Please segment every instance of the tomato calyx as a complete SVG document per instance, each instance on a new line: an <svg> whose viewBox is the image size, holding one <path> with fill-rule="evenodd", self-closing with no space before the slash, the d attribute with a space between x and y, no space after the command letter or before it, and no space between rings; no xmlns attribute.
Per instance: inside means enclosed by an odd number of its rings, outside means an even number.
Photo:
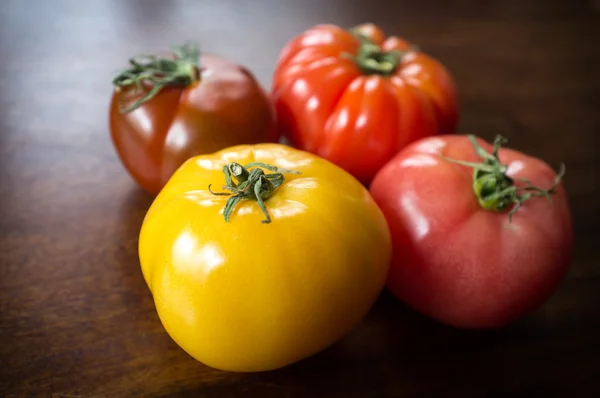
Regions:
<svg viewBox="0 0 600 398"><path fill-rule="evenodd" d="M128 113L150 100L164 88L170 86L186 87L200 79L199 60L200 53L196 44L189 43L173 48L173 57L169 58L148 54L134 57L129 60L130 67L116 76L112 82L116 92L133 86L134 90L127 95L140 97L132 105L120 109L120 113ZM149 84L151 89L144 89L143 83Z"/></svg>
<svg viewBox="0 0 600 398"><path fill-rule="evenodd" d="M401 63L404 56L409 53L417 51L417 47L413 47L405 51L394 50L386 51L363 34L354 29L350 29L350 33L356 37L360 42L356 55L345 53L341 56L350 59L354 62L364 75L380 75L385 77L392 76Z"/></svg>
<svg viewBox="0 0 600 398"><path fill-rule="evenodd" d="M495 138L491 155L478 144L475 136L467 135L477 153L482 158L483 163L468 162L441 156L445 160L461 165L473 168L473 190L481 207L487 210L498 212L502 212L513 206L508 215L510 223L515 212L528 200L535 197L544 197L551 201L551 195L555 194L558 186L562 180L565 172L565 167L562 163L551 187L546 190L535 186L528 179L519 179L523 186L516 186L515 181L507 175L508 166L501 163L498 157L498 150L509 141L505 138L499 135Z"/></svg>
<svg viewBox="0 0 600 398"><path fill-rule="evenodd" d="M279 187L283 184L285 178L283 173L292 174L302 174L298 171L283 169L260 162L254 162L243 166L235 162L233 162L223 167L226 183L222 188L231 192L215 192L211 190L212 183L208 187L209 192L214 195L223 196L230 196L226 203L224 210L224 220L229 223L231 213L237 204L243 200L256 200L266 218L260 223L270 223L271 219L270 215L265 205L264 201L270 197L275 191ZM273 172L269 174L265 174L263 168Z"/></svg>

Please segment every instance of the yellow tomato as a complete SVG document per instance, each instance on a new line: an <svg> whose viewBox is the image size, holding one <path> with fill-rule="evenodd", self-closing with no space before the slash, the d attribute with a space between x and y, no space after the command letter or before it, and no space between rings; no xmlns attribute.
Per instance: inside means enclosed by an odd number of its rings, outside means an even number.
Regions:
<svg viewBox="0 0 600 398"><path fill-rule="evenodd" d="M153 295L159 317L169 335L191 356L212 367L232 371L260 371L278 368L312 355L336 342L362 321L384 286L391 254L391 244L387 223L366 189L347 172L319 157L280 144L261 144L252 146L237 146L212 154L191 158L180 167L157 197L146 215L140 234L139 251L143 275ZM233 206L229 221L225 220L224 209L231 196L221 196L211 192L230 192L222 187L226 182L224 166L247 163L260 162L299 173L255 167L263 177L260 187L269 188L265 176L281 185L270 194L264 194L265 213L254 198L245 198ZM268 214L271 222L265 223Z"/></svg>

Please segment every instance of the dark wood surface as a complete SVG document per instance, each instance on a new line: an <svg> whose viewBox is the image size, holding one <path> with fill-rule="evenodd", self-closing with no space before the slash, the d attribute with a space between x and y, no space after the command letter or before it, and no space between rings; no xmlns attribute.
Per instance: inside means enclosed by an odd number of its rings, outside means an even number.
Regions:
<svg viewBox="0 0 600 398"><path fill-rule="evenodd" d="M600 128L600 3L592 1L488 1L232 0L180 1L86 1L0 1L0 397L322 397L507 397L544 396L591 397L600 392L600 232L599 142ZM566 184L576 227L576 253L567 279L541 309L508 327L488 332L468 332L445 327L417 315L384 293L364 323L338 344L316 356L278 371L255 374L232 374L211 369L190 358L164 333L138 266L137 239L141 221L153 198L138 189L123 169L108 138L107 117L111 78L133 54L166 49L172 44L191 39L201 42L204 51L218 53L248 66L267 88L279 50L292 36L317 23L330 22L348 27L366 20L378 23L388 32L406 36L447 65L459 84L461 109L460 132L477 134L489 139L499 132L510 138L510 145L556 164L563 160L567 166Z"/></svg>

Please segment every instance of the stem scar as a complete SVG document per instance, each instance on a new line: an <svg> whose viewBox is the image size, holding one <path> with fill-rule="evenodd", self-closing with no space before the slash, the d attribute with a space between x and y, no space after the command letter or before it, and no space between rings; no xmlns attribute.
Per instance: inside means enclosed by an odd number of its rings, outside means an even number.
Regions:
<svg viewBox="0 0 600 398"><path fill-rule="evenodd" d="M154 97L164 88L169 86L186 87L200 79L199 62L200 53L196 44L188 43L173 49L174 59L158 57L152 54L133 57L129 61L130 67L116 76L112 82L116 92L121 92L126 87L135 87L135 96L142 95L132 105L120 109L120 113L127 113L137 108ZM143 94L143 82L151 84L151 88Z"/></svg>
<svg viewBox="0 0 600 398"><path fill-rule="evenodd" d="M516 187L515 180L507 175L508 166L500 162L498 155L500 148L507 143L507 139L499 135L495 138L491 155L478 144L475 136L467 135L477 155L482 158L483 163L469 162L454 159L439 155L444 159L450 162L473 168L473 190L480 206L487 210L498 212L502 212L513 206L508 215L510 223L513 216L523 205L528 200L535 197L544 197L551 201L551 195L556 194L558 187L562 180L566 170L564 163L561 163L559 171L555 177L552 185L547 190L534 186L528 179L518 179L524 186Z"/></svg>
<svg viewBox="0 0 600 398"><path fill-rule="evenodd" d="M298 171L282 169L268 164L258 162L254 162L243 166L235 162L228 164L222 170L225 176L226 184L223 189L230 192L214 192L211 188L212 184L208 185L208 189L211 194L221 196L230 196L226 203L224 210L224 218L226 222L230 222L230 217L233 210L238 203L243 200L255 200L266 218L260 222L267 224L271 222L271 217L266 207L265 202L283 183L285 179L284 174L302 174ZM266 174L263 169L271 171L273 173Z"/></svg>

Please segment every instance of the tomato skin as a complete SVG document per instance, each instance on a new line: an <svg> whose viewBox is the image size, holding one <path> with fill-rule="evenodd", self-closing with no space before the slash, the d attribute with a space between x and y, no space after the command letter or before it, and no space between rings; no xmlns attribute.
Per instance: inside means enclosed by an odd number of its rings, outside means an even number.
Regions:
<svg viewBox="0 0 600 398"><path fill-rule="evenodd" d="M176 172L156 198L146 216L140 233L139 252L143 275L153 295L159 317L169 335L189 354L206 365L228 371L261 371L278 368L312 355L337 341L362 320L384 287L391 256L391 242L385 218L364 186L340 168L314 155L279 144L262 144L251 146L236 146L213 154L194 157L185 162ZM298 175L286 174L284 182L265 203L271 215L271 224L260 223L264 216L255 201L242 201L236 207L228 223L223 220L223 209L228 197L212 195L207 188L210 183L217 192L225 181L222 171L223 166L233 161L244 164L256 161L302 172Z"/></svg>
<svg viewBox="0 0 600 398"><path fill-rule="evenodd" d="M365 75L353 60L345 55L356 55L361 41L348 31L334 25L317 25L291 40L282 50L273 79L272 99L276 107L279 129L296 147L317 154L342 167L364 183L370 182L377 171L401 149L419 138L440 134L454 134L458 116L458 101L454 80L444 66L423 52L413 51L406 53L391 76ZM373 24L362 24L355 29L386 51L396 50L407 51L413 46L404 40L393 36L386 38L381 30Z"/></svg>
<svg viewBox="0 0 600 398"><path fill-rule="evenodd" d="M547 300L565 275L571 260L573 243L572 221L564 188L560 184L551 202L544 198L536 198L526 201L509 222L508 212L493 212L481 208L472 189L472 169L442 159L439 154L454 159L475 162L481 161L466 136L442 136L423 139L408 146L389 162L376 176L370 188L372 195L386 216L392 234L393 256L387 284L395 296L421 313L453 326L467 328L492 328L505 325L534 310ZM539 187L550 187L556 173L543 161L511 149L500 149L499 156L501 162L509 166L507 174L513 179L526 178ZM481 146L489 152L492 146L478 139Z"/></svg>
<svg viewBox="0 0 600 398"><path fill-rule="evenodd" d="M132 90L115 90L111 100L109 120L112 141L123 164L137 183L150 193L157 194L178 167L186 160L195 155L209 153L234 145L278 141L279 136L275 127L275 114L267 93L259 84L251 73L242 67L216 55L204 54L200 57L201 79L187 87L166 87L148 102L128 113L122 114L119 110L123 105L133 102L128 98Z"/></svg>

